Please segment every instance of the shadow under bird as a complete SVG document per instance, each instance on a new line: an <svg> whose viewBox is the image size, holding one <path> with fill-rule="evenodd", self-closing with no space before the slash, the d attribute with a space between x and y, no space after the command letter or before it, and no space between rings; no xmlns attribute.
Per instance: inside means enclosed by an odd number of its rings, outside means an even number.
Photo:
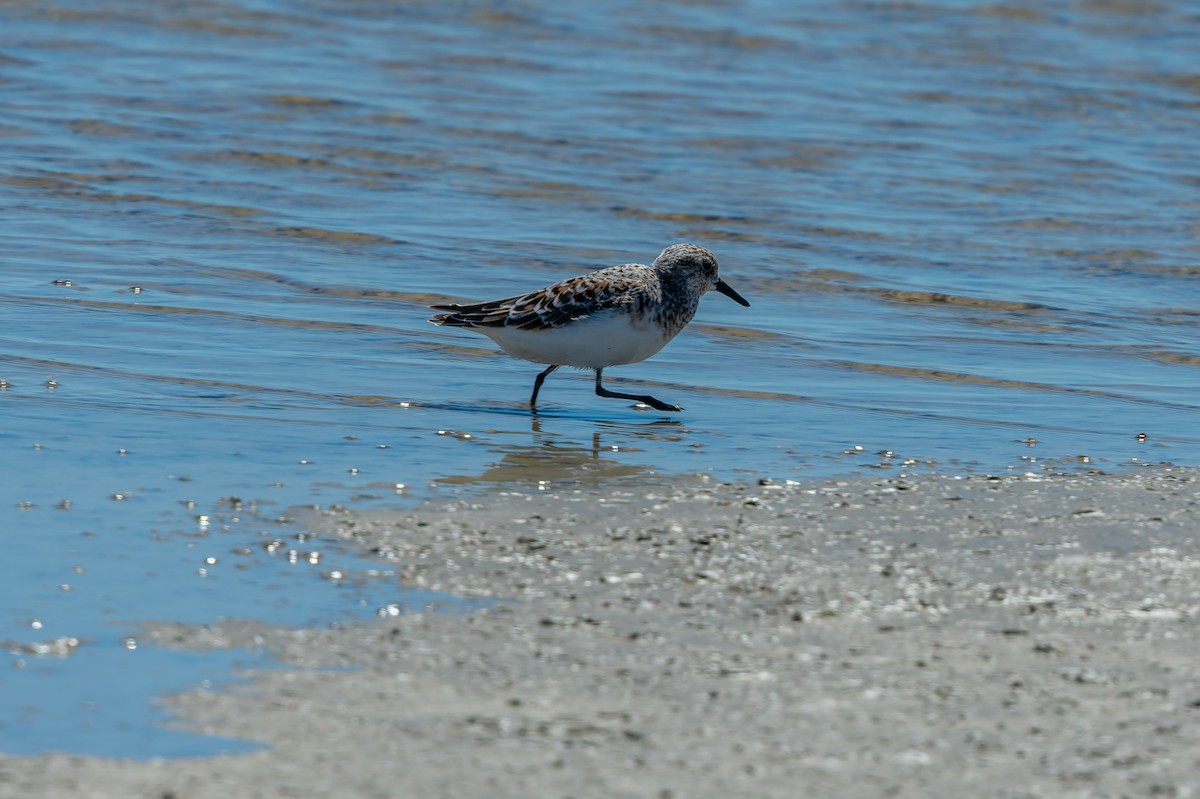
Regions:
<svg viewBox="0 0 1200 799"><path fill-rule="evenodd" d="M436 325L467 328L491 337L508 356L549 366L535 378L530 407L536 410L538 394L546 377L561 366L591 369L595 371L595 393L602 397L636 400L663 412L683 410L647 395L634 395L610 391L602 386L602 371L606 367L643 361L658 352L693 319L702 295L714 289L748 308L749 302L719 278L717 260L707 248L692 244L677 244L666 248L651 265L625 264L602 269L520 296L474 304L439 304L430 308L444 312L428 320Z"/></svg>

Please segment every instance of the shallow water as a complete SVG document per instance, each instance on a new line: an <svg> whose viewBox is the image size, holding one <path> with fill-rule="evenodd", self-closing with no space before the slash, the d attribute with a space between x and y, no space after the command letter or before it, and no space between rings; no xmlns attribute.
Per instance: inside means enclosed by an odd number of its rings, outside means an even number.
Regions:
<svg viewBox="0 0 1200 799"><path fill-rule="evenodd" d="M414 600L385 578L344 583L321 577L337 566L282 562L261 544L303 532L277 518L295 503L397 504L478 487L634 484L688 471L729 479L817 477L863 469L998 472L1200 461L1200 226L1198 14L1185 2L791 4L775 2L630 4L230 3L12 3L0 7L0 217L5 246L0 281L1 520L8 556L0 635L16 652L0 680L0 750L64 749L136 756L201 753L228 743L163 736L148 697L227 675L230 660L125 644L148 619L206 622L227 615L308 624L367 617L383 603ZM650 392L687 410L672 418L592 396L589 375L558 372L547 381L537 418L523 406L539 367L503 359L487 339L426 324L428 302L510 296L596 267L651 258L677 240L709 245L750 310L713 294L689 329L652 361L607 372L610 388ZM64 689L122 652L126 669L78 696ZM20 645L80 637L70 656L32 656ZM372 568L348 553L333 553L350 572ZM169 679L133 678L143 666ZM119 718L95 708L135 708Z"/></svg>

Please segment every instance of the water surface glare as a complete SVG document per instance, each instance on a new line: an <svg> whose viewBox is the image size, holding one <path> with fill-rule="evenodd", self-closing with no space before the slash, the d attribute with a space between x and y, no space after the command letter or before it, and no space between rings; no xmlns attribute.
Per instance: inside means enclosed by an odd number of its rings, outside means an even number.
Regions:
<svg viewBox="0 0 1200 799"><path fill-rule="evenodd" d="M178 4L49 0L0 6L0 224L4 245L0 277L0 517L7 555L0 629L12 667L0 672L0 751L70 751L138 757L212 752L235 744L166 731L150 699L265 662L262 652L190 654L126 640L151 620L205 623L232 616L282 624L325 624L368 617L379 604L427 602L384 575L342 582L321 575L339 569L361 575L378 565L317 542L330 564L281 559L271 540L304 549L287 509L299 503L397 505L450 492L582 485L616 489L695 472L717 479L808 478L859 471L1030 472L1200 461L1200 145L1200 74L1195 55L1200 19L1191 3L1028 2L666 3L468 4L245 0ZM687 409L671 418L593 396L590 375L561 370L547 379L537 417L524 407L539 366L507 360L483 337L427 325L428 303L512 296L597 267L650 259L680 240L709 246L749 309L712 294L690 328L651 361L606 372L609 388L651 394ZM59 656L28 648L78 639Z"/></svg>

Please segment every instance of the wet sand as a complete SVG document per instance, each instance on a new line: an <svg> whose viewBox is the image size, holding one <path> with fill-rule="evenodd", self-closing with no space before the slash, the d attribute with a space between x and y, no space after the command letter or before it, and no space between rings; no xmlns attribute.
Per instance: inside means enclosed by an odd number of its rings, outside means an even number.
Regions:
<svg viewBox="0 0 1200 799"><path fill-rule="evenodd" d="M650 494L584 491L500 496L398 513L313 512L306 523L379 553L408 584L495 601L465 613L415 612L336 630L288 630L241 622L201 628L164 624L146 633L174 647L265 646L295 668L255 673L245 685L173 698L172 705L189 728L263 741L269 747L246 755L151 763L57 756L0 759L0 796L294 797L323 796L516 797L1028 797L1193 796L1200 793L1200 471L1162 468L1138 473L1049 477L860 479L801 485L717 485L690 477Z"/></svg>

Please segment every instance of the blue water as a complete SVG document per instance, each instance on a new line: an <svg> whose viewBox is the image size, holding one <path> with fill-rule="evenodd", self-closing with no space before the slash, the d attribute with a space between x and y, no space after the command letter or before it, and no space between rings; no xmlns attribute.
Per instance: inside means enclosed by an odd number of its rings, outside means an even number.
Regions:
<svg viewBox="0 0 1200 799"><path fill-rule="evenodd" d="M368 619L390 604L419 607L444 598L399 586L387 567L316 535L297 522L290 507L345 502L364 507L396 493L395 483L352 496L340 483L313 484L311 452L322 449L325 466L370 470L388 451L363 441L317 441L259 431L249 451L246 440L259 425L227 417L197 433L196 418L116 413L112 429L96 423L95 410L53 394L54 424L27 412L35 406L13 402L1 440L6 468L5 500L0 510L6 561L2 635L10 656L0 675L0 745L9 754L54 750L105 756L164 757L246 750L251 744L195 735L164 726L170 717L155 698L201 685L227 683L236 669L274 667L270 654L259 650L217 650L200 653L160 646L146 631L157 623L213 624L228 619L253 619L274 624L319 625ZM51 648L46 655L33 650L38 644Z"/></svg>
<svg viewBox="0 0 1200 799"><path fill-rule="evenodd" d="M166 730L156 697L271 663L265 652L186 653L126 639L156 620L206 624L230 617L309 626L366 618L388 602L421 602L386 575L345 583L321 575L378 567L325 541L317 565L268 554L262 542L304 534L288 510L298 504L394 507L455 492L571 485L626 487L699 471L717 479L810 478L861 471L1018 472L1200 462L1200 284L1197 15L1190 4L1036 3L733 3L409 4L250 1L179 5L124 1L16 3L0 7L0 414L0 531L6 552L0 634L13 654L0 672L0 749L147 756L216 752L241 745ZM523 406L539 367L507 360L484 338L426 324L429 302L509 296L604 265L648 260L678 240L708 245L750 309L711 295L690 329L648 363L608 370L606 384L685 406L674 418L593 396L589 375L559 372L546 381L537 418ZM32 655L22 647L66 638L82 641L65 656Z"/></svg>

